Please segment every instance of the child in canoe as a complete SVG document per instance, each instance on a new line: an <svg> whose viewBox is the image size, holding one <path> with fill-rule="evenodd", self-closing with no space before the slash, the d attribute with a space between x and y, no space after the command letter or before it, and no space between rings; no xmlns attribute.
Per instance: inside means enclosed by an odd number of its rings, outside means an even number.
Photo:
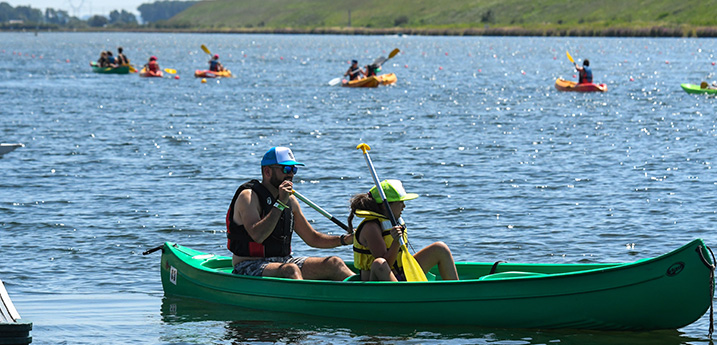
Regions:
<svg viewBox="0 0 717 345"><path fill-rule="evenodd" d="M367 193L358 194L352 197L350 201L351 213L348 218L348 227L353 229L352 222L354 216L364 218L355 231L353 250L354 254L354 265L361 270L361 279L365 281L394 281L405 280L405 276L397 261L400 245L398 237L402 236L406 240L405 225L400 217L405 206L404 201L415 199L419 195L412 193L406 193L400 180L384 180L381 185L394 215L401 225L392 227L378 190L375 186ZM414 256L424 274L437 264L442 280L458 280L458 274L452 254L446 243L436 242L419 251Z"/></svg>

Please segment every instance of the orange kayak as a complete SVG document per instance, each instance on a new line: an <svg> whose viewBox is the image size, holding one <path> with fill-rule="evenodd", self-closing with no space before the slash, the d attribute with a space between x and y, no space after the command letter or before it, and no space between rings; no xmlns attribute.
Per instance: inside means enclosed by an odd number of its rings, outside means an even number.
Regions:
<svg viewBox="0 0 717 345"><path fill-rule="evenodd" d="M386 74L377 76L373 76L357 80L349 81L342 81L342 86L347 87L377 87L380 85L389 85L394 83L398 80L394 73L389 73L391 74Z"/></svg>
<svg viewBox="0 0 717 345"><path fill-rule="evenodd" d="M377 76L381 85L389 85L394 84L397 80L395 73L388 73L390 74L385 74Z"/></svg>
<svg viewBox="0 0 717 345"><path fill-rule="evenodd" d="M555 83L556 90L563 91L588 92L604 92L608 90L606 84L602 84L586 83L579 84L575 82L562 79L563 78L558 78Z"/></svg>

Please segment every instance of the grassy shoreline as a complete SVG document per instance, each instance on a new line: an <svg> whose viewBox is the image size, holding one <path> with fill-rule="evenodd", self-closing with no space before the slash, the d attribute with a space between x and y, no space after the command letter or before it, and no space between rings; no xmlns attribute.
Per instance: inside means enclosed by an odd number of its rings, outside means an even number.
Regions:
<svg viewBox="0 0 717 345"><path fill-rule="evenodd" d="M306 29L302 28L168 28L148 27L114 28L54 29L49 30L41 29L36 31L43 32L142 32L169 33L203 33L210 34L214 33L237 34L316 34L339 35L405 35L428 36L517 36L570 37L681 37L704 38L717 37L717 27L698 27L682 25L670 27L661 26L643 27L567 28L555 27L530 29L518 27L474 28L398 28L323 27ZM35 32L36 28L23 28L21 29L0 29L0 32Z"/></svg>

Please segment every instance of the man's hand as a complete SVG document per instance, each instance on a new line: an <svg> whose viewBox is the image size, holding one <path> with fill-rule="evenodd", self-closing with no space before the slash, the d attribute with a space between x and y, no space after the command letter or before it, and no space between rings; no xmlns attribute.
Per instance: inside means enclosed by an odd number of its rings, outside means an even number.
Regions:
<svg viewBox="0 0 717 345"><path fill-rule="evenodd" d="M288 205L288 201L290 196L292 193L293 186L293 182L288 180L284 180L279 186L278 191L279 189L279 194L278 199L283 203L287 205Z"/></svg>

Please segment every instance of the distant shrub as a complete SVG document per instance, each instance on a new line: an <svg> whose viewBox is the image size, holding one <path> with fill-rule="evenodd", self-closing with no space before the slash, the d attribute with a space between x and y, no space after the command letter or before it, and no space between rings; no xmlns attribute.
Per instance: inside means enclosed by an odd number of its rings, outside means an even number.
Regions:
<svg viewBox="0 0 717 345"><path fill-rule="evenodd" d="M408 23L409 19L407 16L403 15L398 17L397 17L394 22L394 26L400 26Z"/></svg>

